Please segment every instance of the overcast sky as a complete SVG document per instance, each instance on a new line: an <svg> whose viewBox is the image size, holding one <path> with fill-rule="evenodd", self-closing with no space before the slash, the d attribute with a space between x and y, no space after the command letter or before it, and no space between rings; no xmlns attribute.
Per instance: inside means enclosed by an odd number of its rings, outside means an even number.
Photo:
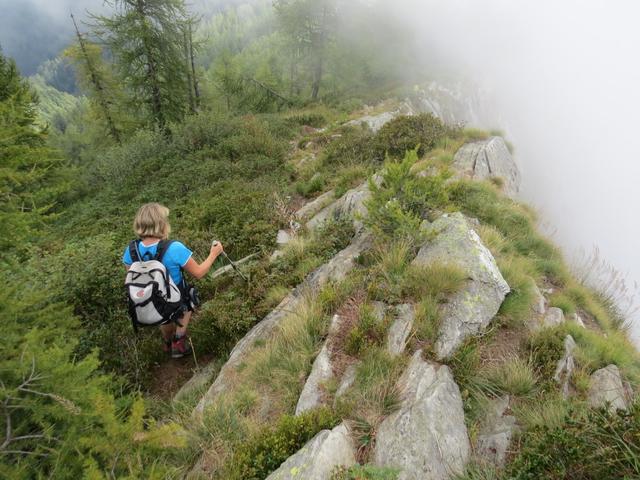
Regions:
<svg viewBox="0 0 640 480"><path fill-rule="evenodd" d="M606 258L633 281L640 281L640 144L640 27L640 2L632 0L538 0L534 2L514 0L395 0L387 2L417 34L427 50L434 50L452 69L465 73L485 90L485 100L494 112L493 119L487 127L500 127L507 131L516 148L516 157L523 172L523 197L538 208L557 231L554 237L571 257L580 247L589 250L598 245Z"/></svg>

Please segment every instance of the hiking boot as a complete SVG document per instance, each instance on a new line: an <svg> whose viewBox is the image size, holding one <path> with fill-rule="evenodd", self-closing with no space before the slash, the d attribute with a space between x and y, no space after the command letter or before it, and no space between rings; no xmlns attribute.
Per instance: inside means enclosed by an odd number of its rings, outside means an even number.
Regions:
<svg viewBox="0 0 640 480"><path fill-rule="evenodd" d="M163 339L163 343L162 348L164 353L166 354L170 354L172 349L172 341L171 339L167 340Z"/></svg>
<svg viewBox="0 0 640 480"><path fill-rule="evenodd" d="M171 358L181 358L187 355L191 354L192 350L189 342L188 343L188 338L186 335L179 338L174 338L171 344Z"/></svg>

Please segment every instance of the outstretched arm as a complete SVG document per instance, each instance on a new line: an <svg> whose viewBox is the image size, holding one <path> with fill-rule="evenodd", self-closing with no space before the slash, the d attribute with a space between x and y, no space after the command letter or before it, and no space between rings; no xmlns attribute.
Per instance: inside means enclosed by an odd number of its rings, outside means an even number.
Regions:
<svg viewBox="0 0 640 480"><path fill-rule="evenodd" d="M191 257L184 266L183 269L197 279L200 279L206 275L219 255L223 252L223 245L219 242L212 244L209 255L200 265Z"/></svg>

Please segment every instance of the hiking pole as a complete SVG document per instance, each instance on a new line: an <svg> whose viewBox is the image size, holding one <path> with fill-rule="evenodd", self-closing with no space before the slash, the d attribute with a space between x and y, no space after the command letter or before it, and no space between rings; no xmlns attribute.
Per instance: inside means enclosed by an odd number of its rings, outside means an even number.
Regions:
<svg viewBox="0 0 640 480"><path fill-rule="evenodd" d="M221 252L223 256L235 271L239 274L241 278L247 282L248 282L248 278L242 273L238 267L228 256L224 250ZM219 241L213 241L213 246L217 245Z"/></svg>

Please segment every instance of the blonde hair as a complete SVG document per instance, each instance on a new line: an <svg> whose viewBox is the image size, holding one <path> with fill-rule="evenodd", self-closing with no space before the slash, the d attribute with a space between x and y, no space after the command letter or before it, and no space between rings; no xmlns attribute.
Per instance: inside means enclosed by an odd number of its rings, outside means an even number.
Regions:
<svg viewBox="0 0 640 480"><path fill-rule="evenodd" d="M149 237L154 237L162 239L167 239L170 233L171 229L168 219L169 212L168 208L158 203L147 203L140 207L134 219L133 226L134 231L138 237L142 238Z"/></svg>

